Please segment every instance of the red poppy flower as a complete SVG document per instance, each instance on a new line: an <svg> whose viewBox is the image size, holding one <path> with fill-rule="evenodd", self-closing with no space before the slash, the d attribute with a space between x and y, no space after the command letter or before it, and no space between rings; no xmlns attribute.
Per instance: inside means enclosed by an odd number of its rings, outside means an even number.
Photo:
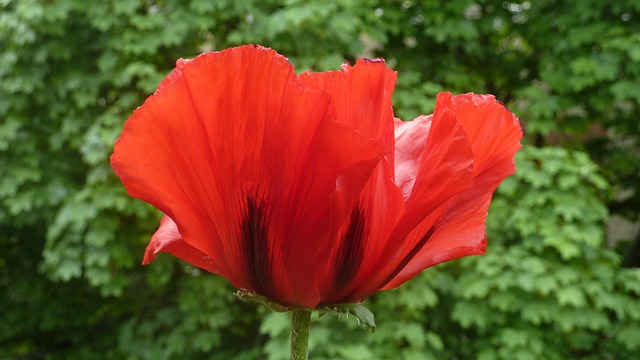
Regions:
<svg viewBox="0 0 640 360"><path fill-rule="evenodd" d="M291 64L275 51L258 46L242 46L178 61L176 69L162 82L156 92L128 119L110 160L113 167L130 194L152 204L166 214L145 253L144 264L151 262L159 252L168 252L196 266L227 278L235 287L263 295L283 305L307 308L358 301L380 290L397 287L426 268L445 261L485 252L485 221L491 196L501 180L515 171L513 156L520 147L521 129L517 119L490 95L439 93L433 115L422 116L408 123L394 118L391 98L397 75L380 60L358 60L355 66L344 65L339 71L296 75Z"/></svg>

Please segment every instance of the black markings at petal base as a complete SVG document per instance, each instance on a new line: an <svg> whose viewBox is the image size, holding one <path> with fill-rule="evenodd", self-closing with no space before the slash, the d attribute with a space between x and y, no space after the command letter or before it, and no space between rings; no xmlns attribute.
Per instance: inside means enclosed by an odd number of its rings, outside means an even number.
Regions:
<svg viewBox="0 0 640 360"><path fill-rule="evenodd" d="M426 244L432 236L435 231L435 226L432 226L418 242L414 246L411 250L402 260L398 265L394 271L389 275L383 284L383 286L393 279L399 272L403 270L406 266L417 254Z"/></svg>
<svg viewBox="0 0 640 360"><path fill-rule="evenodd" d="M337 288L343 288L351 282L356 275L359 269L363 259L365 242L367 235L365 232L365 217L362 209L358 203L353 208L341 240L341 244L335 259L335 284Z"/></svg>
<svg viewBox="0 0 640 360"><path fill-rule="evenodd" d="M268 296L268 292L273 289L272 284L270 259L271 257L266 204L264 200L252 195L247 195L242 214L241 221L241 241L243 250L247 264L247 271L252 288L256 293Z"/></svg>

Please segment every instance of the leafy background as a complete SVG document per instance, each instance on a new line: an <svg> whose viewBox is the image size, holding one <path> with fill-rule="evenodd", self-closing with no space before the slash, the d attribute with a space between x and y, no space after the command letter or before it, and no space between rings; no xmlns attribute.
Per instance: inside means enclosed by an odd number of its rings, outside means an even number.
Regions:
<svg viewBox="0 0 640 360"><path fill-rule="evenodd" d="M620 232L621 218L636 223L640 214L640 2L634 0L528 1L452 0L395 1L255 0L120 0L87 2L83 0L0 0L0 358L14 359L287 359L287 316L236 300L228 283L165 255L146 268L140 266L143 250L159 219L159 213L140 201L129 198L108 165L108 157L126 119L173 67L176 59L245 43L261 43L287 55L298 70L329 70L360 56L383 57L400 74L394 103L398 115L406 119L431 111L437 91L493 93L523 120L526 133L523 150L517 156L518 172L498 189L488 219L489 248L485 256L464 259L430 269L397 290L377 294L368 301L380 327L374 335L361 330L353 318L325 316L312 325L311 358L320 359L633 359L640 351L640 231Z"/></svg>

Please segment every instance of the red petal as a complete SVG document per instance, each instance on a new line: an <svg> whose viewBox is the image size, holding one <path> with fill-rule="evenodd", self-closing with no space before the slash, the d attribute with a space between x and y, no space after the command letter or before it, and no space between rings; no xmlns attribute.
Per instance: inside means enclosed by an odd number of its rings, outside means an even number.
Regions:
<svg viewBox="0 0 640 360"><path fill-rule="evenodd" d="M294 213L291 217L283 217L284 222L280 224L286 242L284 264L288 269L290 281L295 286L290 289L292 298L300 297L313 298L313 303L307 300L306 307L315 307L321 302L320 293L311 293L309 289L318 290L324 279L321 269L325 266L334 240L331 224L336 221L336 216L345 212L343 208L335 209L346 204L339 198L356 198L380 160L386 154L387 149L383 141L372 141L358 134L354 134L352 129L332 122L328 122L329 127L313 140L313 145L306 163L302 164L300 170L304 172L296 197L283 199L282 207L291 206Z"/></svg>
<svg viewBox="0 0 640 360"><path fill-rule="evenodd" d="M405 201L409 198L415 182L422 158L427 139L431 125L432 115L427 116L421 116L411 121L405 122L399 119L395 118L395 159L396 163L395 170L395 181L397 185L401 190Z"/></svg>
<svg viewBox="0 0 640 360"><path fill-rule="evenodd" d="M330 198L335 191L358 192L379 160L387 151L383 141L374 141L330 120L327 114L329 98L326 94L303 87L287 60L270 49L244 45L217 53L208 53L190 61L181 61L153 95L129 119L112 155L112 165L131 195L150 202L174 220L186 243L212 258L220 268L220 273L239 288L260 291L282 303L314 307L319 300L317 264L328 249L327 242L331 209L337 205Z"/></svg>
<svg viewBox="0 0 640 360"><path fill-rule="evenodd" d="M150 242L146 249L143 264L146 265L155 259L156 254L163 252L169 253L189 263L213 273L219 273L219 268L212 258L195 248L191 246L183 240L174 221L169 218L168 216L164 215L161 221L160 227L152 237Z"/></svg>
<svg viewBox="0 0 640 360"><path fill-rule="evenodd" d="M468 94L453 96L449 93L440 93L437 100L451 110L458 118L462 124L471 142L474 155L474 177L489 176L484 173L490 171L496 185L500 183L503 178L512 174L515 170L514 155L522 146L519 141L522 137L522 131L519 120L501 103L497 101L493 95L484 95Z"/></svg>
<svg viewBox="0 0 640 360"><path fill-rule="evenodd" d="M400 285L414 276L425 268L460 257L484 253L486 244L485 231L485 222L492 195L501 181L515 171L514 155L521 146L519 142L522 136L519 120L492 96L468 94L454 97L447 93L438 96L438 102L456 115L468 134L474 154L473 186L454 197L447 206L443 215L434 226L432 235L425 245L398 275L384 287L389 289ZM421 224L410 237L421 237L433 224Z"/></svg>
<svg viewBox="0 0 640 360"><path fill-rule="evenodd" d="M454 113L437 102L433 115L429 117L420 117L413 121L419 121L414 125L403 125L411 127L405 130L398 139L399 147L410 153L417 153L421 147L422 151L418 168L414 160L410 157L399 157L396 164L396 168L405 169L405 173L415 172L415 181L407 199L407 210L398 226L398 236L402 233L406 234L430 214L457 194L471 186L474 163L473 153L466 132ZM406 132L423 132L428 125L429 129L426 142L422 142L424 137ZM408 192L409 188L405 188L402 192Z"/></svg>
<svg viewBox="0 0 640 360"><path fill-rule="evenodd" d="M355 66L344 64L340 71L331 71L319 73L305 72L298 77L308 88L319 89L329 94L331 98L330 113L335 120L357 130L369 138L375 138L384 139L389 149L394 149L392 96L397 76L395 72L388 68L382 59L369 60L365 59L358 59ZM343 205L338 213L333 213L337 219L346 219L357 197L358 192L351 192L357 195L347 198L342 194L337 194L334 200ZM393 163L393 155L390 151L386 157L389 162ZM338 226L345 225L339 222Z"/></svg>
<svg viewBox="0 0 640 360"><path fill-rule="evenodd" d="M423 245L420 237L409 237L410 232L421 223L434 223L443 211L442 205L471 185L473 160L471 146L461 125L453 113L444 107L437 105L433 116L417 118L416 123L396 124L397 138L396 148L400 149L401 156L396 157L396 170L403 182L400 186L407 197L405 211L397 221L393 230L387 237L378 259L370 269L367 275L368 280L356 293L367 296L378 290L400 271Z"/></svg>
<svg viewBox="0 0 640 360"><path fill-rule="evenodd" d="M331 255L327 264L325 280L322 289L322 302L326 304L345 303L357 301L371 294L363 294L361 288L369 282L372 274L380 270L377 266L378 259L385 257L384 248L388 238L398 220L404 211L404 203L402 195L393 180L393 172L388 162L384 158L373 173L352 209L351 217L338 234Z"/></svg>
<svg viewBox="0 0 640 360"><path fill-rule="evenodd" d="M358 59L354 67L344 63L341 70L318 73L307 72L300 75L300 80L308 87L325 91L331 96L331 116L338 121L346 124L371 138L383 138L391 150L394 148L394 143L392 97L397 76L395 72L388 68L382 59ZM394 158L391 153L389 158Z"/></svg>
<svg viewBox="0 0 640 360"><path fill-rule="evenodd" d="M343 221L338 224L332 251L323 273L322 302L327 304L352 301L360 295L353 292L366 280L366 275L380 256L386 239L404 209L404 202L402 196L394 182L393 167L393 155L391 152L378 166L359 196L346 198L343 194L335 197L343 206L340 212L334 212L334 217ZM309 87L323 90L331 96L331 109L333 117L338 121L356 129L368 137L384 139L390 149L394 147L392 96L396 75L382 60L369 60L359 59L354 67L345 64L340 71L333 71L322 73L305 73L300 76L301 81Z"/></svg>

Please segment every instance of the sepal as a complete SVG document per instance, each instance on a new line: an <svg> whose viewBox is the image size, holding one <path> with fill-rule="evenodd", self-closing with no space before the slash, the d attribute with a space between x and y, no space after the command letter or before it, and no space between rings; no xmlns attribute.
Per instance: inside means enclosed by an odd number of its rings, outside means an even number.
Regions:
<svg viewBox="0 0 640 360"><path fill-rule="evenodd" d="M349 315L353 315L364 328L372 332L375 332L376 327L374 314L366 307L360 303L350 303L348 304L324 305L314 309L307 309L317 312L318 318L328 314L336 314L339 316L343 314ZM261 304L276 312L286 312L300 310L300 308L292 306L286 306L278 303L264 296L245 290L238 290L234 293L239 299L245 302L256 302Z"/></svg>
<svg viewBox="0 0 640 360"><path fill-rule="evenodd" d="M323 316L326 314L335 313L339 315L344 314L351 315L355 316L359 323L361 325L366 329L374 333L376 329L375 319L374 314L366 307L362 304L358 303L350 303L346 304L331 305L323 306L316 309L318 311L319 317Z"/></svg>
<svg viewBox="0 0 640 360"><path fill-rule="evenodd" d="M256 302L264 305L270 309L276 312L285 312L297 310L299 308L293 307L288 307L278 303L266 297L247 290L236 290L235 294L239 299L245 302Z"/></svg>

